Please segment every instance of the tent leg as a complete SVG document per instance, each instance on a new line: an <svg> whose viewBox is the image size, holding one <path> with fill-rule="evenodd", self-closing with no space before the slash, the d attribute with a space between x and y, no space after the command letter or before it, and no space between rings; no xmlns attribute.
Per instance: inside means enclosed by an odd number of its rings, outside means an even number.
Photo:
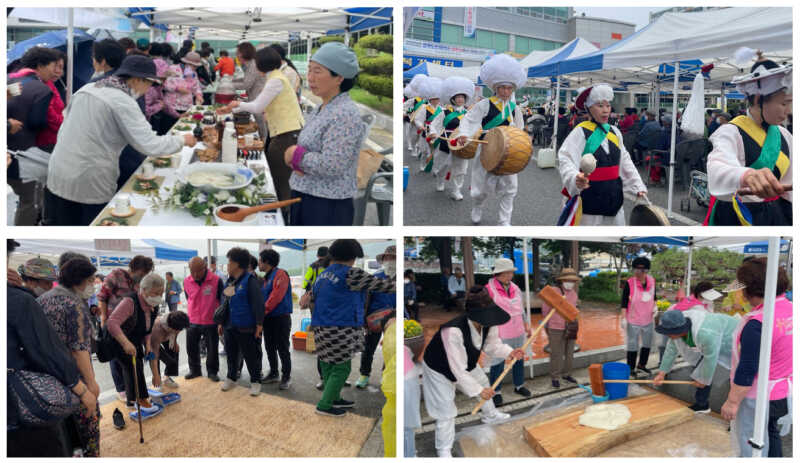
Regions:
<svg viewBox="0 0 800 463"><path fill-rule="evenodd" d="M554 114L553 118L554 120L553 125L552 146L555 151L557 147L558 111L560 103L560 77L557 77L555 99Z"/></svg>
<svg viewBox="0 0 800 463"><path fill-rule="evenodd" d="M523 255L524 273L525 279L524 283L525 289L525 304L528 322L530 325L531 318L530 295L529 273L528 250L528 238L522 238L523 244ZM532 360L530 366L530 377L533 378L534 372ZM531 353L531 359L533 359L533 347L530 345ZM524 359L523 364L524 366Z"/></svg>
<svg viewBox="0 0 800 463"><path fill-rule="evenodd" d="M762 331L759 360L759 369L758 374L760 378L768 378L769 374L774 324L774 315L776 295L778 266L779 262L780 237L770 237L768 241L768 247L766 277L764 297L762 326L769 328ZM754 430L753 436L750 440L754 445L752 456L756 458L762 457L762 449L756 448L763 446L765 439L764 433L767 419L769 394L768 381L759 381L757 387Z"/></svg>
<svg viewBox="0 0 800 463"><path fill-rule="evenodd" d="M67 55L67 67L66 74L67 76L66 81L67 87L65 104L68 104L71 98L73 92L74 78L74 8L68 8Z"/></svg>
<svg viewBox="0 0 800 463"><path fill-rule="evenodd" d="M679 68L680 62L676 61L674 64L673 95L672 123L671 130L670 156L669 167L669 181L667 205L667 214L668 218L672 218L672 207L673 197L674 177L676 133L677 127L676 127L678 104L678 92Z"/></svg>

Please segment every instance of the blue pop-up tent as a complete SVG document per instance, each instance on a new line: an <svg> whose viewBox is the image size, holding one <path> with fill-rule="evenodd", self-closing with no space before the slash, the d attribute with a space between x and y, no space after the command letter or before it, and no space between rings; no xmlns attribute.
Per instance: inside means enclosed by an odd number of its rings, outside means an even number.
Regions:
<svg viewBox="0 0 800 463"><path fill-rule="evenodd" d="M74 50L73 89L78 89L89 81L94 71L92 64L92 45L95 37L79 29L74 29L74 36L75 52ZM41 46L56 49L67 54L67 29L47 32L27 40L18 43L7 52L7 63L8 69L14 69L19 66L19 60L29 48L36 46ZM66 82L63 87L66 88Z"/></svg>

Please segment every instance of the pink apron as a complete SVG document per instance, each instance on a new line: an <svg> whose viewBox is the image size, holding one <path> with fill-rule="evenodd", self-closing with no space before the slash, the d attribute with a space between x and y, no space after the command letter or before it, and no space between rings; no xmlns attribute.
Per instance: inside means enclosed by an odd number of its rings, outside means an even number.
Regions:
<svg viewBox="0 0 800 463"><path fill-rule="evenodd" d="M630 291L630 297L626 314L626 318L629 323L638 326L646 326L653 322L655 303L655 282L653 276L646 275L647 290L646 291L638 278L633 277L628 280L628 284Z"/></svg>
<svg viewBox="0 0 800 463"><path fill-rule="evenodd" d="M492 278L486 286L489 294L493 301L510 315L510 320L503 325L499 326L499 335L501 339L510 339L525 335L525 329L523 315L523 307L521 294L521 290L512 282L509 287L509 291L507 293L502 285L496 278Z"/></svg>
<svg viewBox="0 0 800 463"><path fill-rule="evenodd" d="M770 360L770 370L768 382L769 400L779 400L787 397L792 380L792 364L793 360L792 341L792 303L783 295L776 297L773 328L772 353ZM751 319L762 321L763 317L763 303L744 316L734 332L734 339L730 377L732 382L740 360L741 350L741 334L744 327ZM746 397L752 399L756 399L757 387L759 379L757 375Z"/></svg>

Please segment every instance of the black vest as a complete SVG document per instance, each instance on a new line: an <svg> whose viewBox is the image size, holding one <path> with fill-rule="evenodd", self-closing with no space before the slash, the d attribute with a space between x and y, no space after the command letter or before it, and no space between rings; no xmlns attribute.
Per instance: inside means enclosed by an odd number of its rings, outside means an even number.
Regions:
<svg viewBox="0 0 800 463"><path fill-rule="evenodd" d="M134 292L124 296L132 299L134 306L134 314L121 324L121 329L125 335L137 349L142 345L146 336L150 334L153 328L156 319L158 315L158 307L154 307L150 315L151 319L149 329L146 328L145 312L141 306L138 295L139 294Z"/></svg>
<svg viewBox="0 0 800 463"><path fill-rule="evenodd" d="M452 132L458 128L461 120L457 117L455 117L444 127L445 131L443 135L444 137L448 137ZM447 140L441 140L438 147L440 151L445 153L449 153L449 145ZM449 114L450 114L456 111L453 108L448 106L443 110L444 118L447 118Z"/></svg>
<svg viewBox="0 0 800 463"><path fill-rule="evenodd" d="M582 213L591 215L616 216L624 201L622 181L619 177L612 180L599 181L591 180L589 187L580 193L582 200ZM620 165L621 153L620 148L609 139L607 142L610 152L606 153L601 144L593 154L597 160L597 167L611 167ZM586 140L592 135L592 131L584 127L580 127Z"/></svg>
<svg viewBox="0 0 800 463"><path fill-rule="evenodd" d="M497 108L495 104L489 101L489 109L485 117L482 119L481 126L484 127L496 117L501 112ZM509 119L505 118L498 126L510 125ZM512 111L512 119L514 115ZM482 134L481 138L484 136Z"/></svg>
<svg viewBox="0 0 800 463"><path fill-rule="evenodd" d="M427 366L437 372L442 374L452 382L456 382L456 378L451 369L447 357L443 342L441 331L444 328L454 327L461 330L467 355L467 371L472 371L476 366L488 333L488 328L483 327L481 349L475 348L471 336L471 331L469 327L469 321L466 314L464 314L451 320L446 323L441 325L439 330L435 334L426 348L423 359Z"/></svg>
<svg viewBox="0 0 800 463"><path fill-rule="evenodd" d="M749 136L745 130L737 126L743 143L745 158L745 163L748 167L755 163L761 155L762 147L758 145L758 143ZM781 131L781 143L780 150L788 156L789 154L789 146ZM777 179L781 179L781 173L776 164L772 170L773 173Z"/></svg>

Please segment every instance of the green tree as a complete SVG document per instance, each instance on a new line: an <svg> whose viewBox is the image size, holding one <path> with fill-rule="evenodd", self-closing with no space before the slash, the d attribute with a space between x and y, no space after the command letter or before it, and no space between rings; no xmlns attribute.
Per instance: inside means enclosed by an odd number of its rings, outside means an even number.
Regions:
<svg viewBox="0 0 800 463"><path fill-rule="evenodd" d="M706 280L718 287L726 284L735 278L735 272L743 259L742 255L732 251L703 247L693 250L692 267L692 282L695 283ZM652 261L651 272L655 278L663 281L684 280L686 276L686 268L688 264L688 252L674 248L655 254Z"/></svg>

